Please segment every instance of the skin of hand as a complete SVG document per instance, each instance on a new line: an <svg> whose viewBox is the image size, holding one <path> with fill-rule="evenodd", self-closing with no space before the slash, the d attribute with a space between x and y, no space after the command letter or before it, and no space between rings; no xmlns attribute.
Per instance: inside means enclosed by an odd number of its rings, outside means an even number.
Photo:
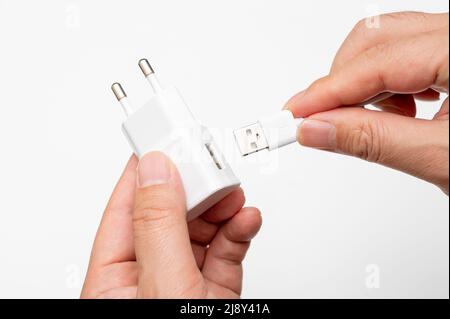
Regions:
<svg viewBox="0 0 450 319"><path fill-rule="evenodd" d="M298 130L298 140L302 145L354 156L402 171L437 185L448 195L449 187L449 103L448 99L449 79L449 14L429 14L414 12L401 12L379 16L379 28L369 28L364 19L360 21L349 34L336 55L329 74L313 83L305 90L292 97L285 106L297 117L307 117ZM416 109L415 99L438 100L440 96L439 91L448 95L439 111L432 120L415 119ZM392 92L393 96L375 104L383 112L356 107L340 107L344 106L355 106L385 92Z"/></svg>
<svg viewBox="0 0 450 319"><path fill-rule="evenodd" d="M242 287L242 262L249 247L250 241L258 232L262 222L260 212L255 208L242 208L245 200L242 189L237 189L198 218L188 223L186 221L185 195L177 169L167 156L159 152L152 152L145 155L138 164L136 157L131 158L115 188L105 211L94 242L87 274L81 295L84 298L239 298Z"/></svg>

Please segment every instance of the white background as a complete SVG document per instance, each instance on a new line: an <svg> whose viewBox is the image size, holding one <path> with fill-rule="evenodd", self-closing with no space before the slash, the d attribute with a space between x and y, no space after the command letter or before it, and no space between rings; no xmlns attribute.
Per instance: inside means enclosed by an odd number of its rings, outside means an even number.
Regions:
<svg viewBox="0 0 450 319"><path fill-rule="evenodd" d="M148 57L164 82L178 86L198 119L208 126L225 130L245 125L262 115L277 111L290 96L327 72L335 52L354 24L361 18L379 12L414 10L433 12L449 11L447 1L318 1L236 1L167 1L36 1L0 0L0 107L1 111L0 220L0 297L40 297L75 298L79 295L95 232L108 197L131 152L119 128L124 116L108 88L113 81L122 81L135 106L143 103L150 92L137 67L138 58ZM449 199L436 188L407 175L355 159L290 145L275 156L258 155L265 165L250 159L229 158L246 191L248 205L258 206L263 211L264 225L245 261L244 298L315 297L449 297ZM380 274L380 288L371 289L366 284L368 265L375 265ZM430 118L440 104L420 104L420 116Z"/></svg>

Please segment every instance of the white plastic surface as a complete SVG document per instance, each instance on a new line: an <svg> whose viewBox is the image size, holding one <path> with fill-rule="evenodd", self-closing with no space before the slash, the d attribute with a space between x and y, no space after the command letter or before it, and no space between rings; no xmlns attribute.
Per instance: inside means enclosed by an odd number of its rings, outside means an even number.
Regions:
<svg viewBox="0 0 450 319"><path fill-rule="evenodd" d="M258 121L263 129L270 150L272 150L286 145L296 141L296 137L298 125L300 124L302 119L295 119L292 114L289 110L284 110L263 118Z"/></svg>
<svg viewBox="0 0 450 319"><path fill-rule="evenodd" d="M123 124L123 131L136 155L140 158L146 153L152 151L162 151L172 159L177 166L183 183L186 195L186 203L188 211L188 220L194 219L238 187L240 183L218 149L207 128L199 124L194 118L178 92L173 86L160 91L144 105L128 117Z"/></svg>

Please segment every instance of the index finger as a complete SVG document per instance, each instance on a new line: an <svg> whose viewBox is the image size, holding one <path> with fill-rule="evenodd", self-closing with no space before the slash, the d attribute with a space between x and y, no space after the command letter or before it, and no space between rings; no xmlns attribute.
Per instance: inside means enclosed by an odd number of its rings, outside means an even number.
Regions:
<svg viewBox="0 0 450 319"><path fill-rule="evenodd" d="M350 60L370 48L383 43L391 42L425 32L428 32L448 26L448 13L427 13L410 11L408 12L398 12L383 14L379 16L365 18L359 21L344 41L337 53L332 65L330 74L334 72ZM377 27L372 26L372 19L376 19Z"/></svg>
<svg viewBox="0 0 450 319"><path fill-rule="evenodd" d="M100 266L118 262L135 260L132 227L132 213L136 183L136 176L137 158L133 155L129 160L111 196L106 208L96 235L91 255L90 265Z"/></svg>
<svg viewBox="0 0 450 319"><path fill-rule="evenodd" d="M308 89L290 99L285 107L291 110L295 117L305 117L315 113L329 110L341 106L356 105L368 100L383 92L400 93L415 93L423 91L430 87L448 91L448 30L441 29L437 31L422 34L416 37L377 46L362 53L347 63L341 68L335 72L314 82Z"/></svg>

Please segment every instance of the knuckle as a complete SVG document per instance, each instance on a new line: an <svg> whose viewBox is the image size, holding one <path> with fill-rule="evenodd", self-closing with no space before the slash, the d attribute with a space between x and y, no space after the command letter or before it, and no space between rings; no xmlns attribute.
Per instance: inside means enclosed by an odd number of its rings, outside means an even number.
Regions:
<svg viewBox="0 0 450 319"><path fill-rule="evenodd" d="M402 22L410 23L425 23L429 20L431 15L423 12L406 11L404 12L399 12L387 13L376 15L366 17L359 20L355 25L350 33L349 37L357 39L364 39L365 42L371 42L371 40L375 39L379 36L383 36L385 33L385 31L389 31L391 27L402 27ZM376 18L378 27L373 27L371 23Z"/></svg>
<svg viewBox="0 0 450 319"><path fill-rule="evenodd" d="M354 48L354 46L358 47L362 46L364 47L373 42L374 42L380 33L379 28L368 27L370 26L369 22L371 18L367 17L359 20L353 28L348 36L346 41L350 43Z"/></svg>
<svg viewBox="0 0 450 319"><path fill-rule="evenodd" d="M308 90L310 91L319 92L323 89L325 83L325 78L321 78L316 80L309 86Z"/></svg>
<svg viewBox="0 0 450 319"><path fill-rule="evenodd" d="M385 56L389 54L389 50L390 46L384 43L378 43L373 46L365 51L363 53L364 58L371 61L372 60L376 59L379 55Z"/></svg>
<svg viewBox="0 0 450 319"><path fill-rule="evenodd" d="M351 32L349 37L353 39L354 42L361 41L368 44L382 40L386 35L386 33L393 24L397 23L397 20L403 19L406 14L404 13L388 13L377 15L369 16L359 20L354 27ZM374 21L376 21L376 27L374 27Z"/></svg>
<svg viewBox="0 0 450 319"><path fill-rule="evenodd" d="M142 228L147 228L148 226L156 223L163 224L167 223L170 217L171 209L165 207L163 208L153 206L153 207L141 206L136 209L133 218L133 222L135 227Z"/></svg>
<svg viewBox="0 0 450 319"><path fill-rule="evenodd" d="M245 258L246 253L250 246L250 242L241 242L233 244L236 246L235 249L224 252L222 256L220 257L222 261L230 265L241 265L241 264Z"/></svg>
<svg viewBox="0 0 450 319"><path fill-rule="evenodd" d="M351 34L355 35L359 35L363 33L367 30L367 18L362 18L364 19L361 19L356 23L351 32Z"/></svg>
<svg viewBox="0 0 450 319"><path fill-rule="evenodd" d="M349 37L363 41L366 43L370 43L372 39L373 41L380 33L381 35L380 29L381 29L386 18L384 15L373 15L375 16L370 16L360 19L355 25L350 33ZM376 27L374 27L374 20L377 22Z"/></svg>
<svg viewBox="0 0 450 319"><path fill-rule="evenodd" d="M392 20L396 22L404 20L411 20L414 22L423 22L427 21L430 16L431 15L423 12L409 11L404 11L402 12L398 12L386 13L380 16L384 19L387 20Z"/></svg>
<svg viewBox="0 0 450 319"><path fill-rule="evenodd" d="M144 228L152 227L152 225L164 225L168 226L172 224L180 214L184 211L184 207L181 205L180 200L176 197L174 192L169 192L162 190L152 190L150 194L145 194L146 190L144 190L144 194L138 195L135 206L133 216L133 223L135 227Z"/></svg>
<svg viewBox="0 0 450 319"><path fill-rule="evenodd" d="M383 152L385 143L384 138L385 134L382 122L374 121L364 121L349 132L349 136L345 140L347 145L344 146L350 153L362 159L372 162L379 163L383 161Z"/></svg>

